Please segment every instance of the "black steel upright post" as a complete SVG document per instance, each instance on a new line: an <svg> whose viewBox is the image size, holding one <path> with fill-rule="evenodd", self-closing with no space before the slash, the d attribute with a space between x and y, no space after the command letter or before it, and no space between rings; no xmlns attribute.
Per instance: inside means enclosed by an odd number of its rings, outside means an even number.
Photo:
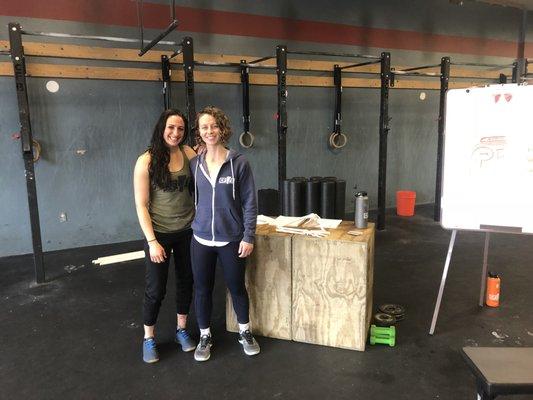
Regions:
<svg viewBox="0 0 533 400"><path fill-rule="evenodd" d="M440 221L441 215L441 205L442 183L443 159L444 133L445 128L446 106L446 94L448 90L450 71L450 57L444 57L441 59L440 78L440 97L438 123L438 140L437 155L435 196L434 215L434 221Z"/></svg>
<svg viewBox="0 0 533 400"><path fill-rule="evenodd" d="M528 22L528 10L522 10L522 20L519 29L519 33L518 42L516 63L514 65L514 69L513 74L516 78L516 83L521 84L526 76L527 66L527 59L525 55L526 36L527 32Z"/></svg>
<svg viewBox="0 0 533 400"><path fill-rule="evenodd" d="M527 67L527 59L523 58L520 58L516 60L516 61L513 65L513 76L515 79L517 84L518 83L522 83L523 79L526 75Z"/></svg>
<svg viewBox="0 0 533 400"><path fill-rule="evenodd" d="M186 96L186 106L188 122L188 140L190 145L194 146L194 126L196 115L195 107L194 84L194 58L193 39L190 37L185 37L182 44L183 54L183 62Z"/></svg>
<svg viewBox="0 0 533 400"><path fill-rule="evenodd" d="M244 132L250 132L250 121L249 98L249 68L246 64L246 60L241 60L240 72L241 72L242 93L243 117L243 124Z"/></svg>
<svg viewBox="0 0 533 400"><path fill-rule="evenodd" d="M333 78L334 76L335 98L334 123L334 133L339 134L341 133L342 113L342 80L341 69L339 65L335 64L334 67Z"/></svg>
<svg viewBox="0 0 533 400"><path fill-rule="evenodd" d="M277 66L276 70L277 74L277 88L278 110L277 121L278 143L278 185L280 204L280 210L282 210L281 202L283 197L282 194L282 188L283 182L286 178L286 145L287 123L287 112L286 108L287 98L287 84L286 80L287 70L287 47L284 45L278 45L276 48L276 54Z"/></svg>
<svg viewBox="0 0 533 400"><path fill-rule="evenodd" d="M386 195L386 178L387 156L387 140L389 129L389 115L388 111L390 78L391 78L390 59L390 52L383 52L381 55L381 85L380 108L379 131L379 160L378 183L378 206L377 229L382 231L385 227Z"/></svg>
<svg viewBox="0 0 533 400"><path fill-rule="evenodd" d="M11 54L13 65L19 112L19 116L21 131L21 135L22 153L24 161L27 192L31 229L36 283L42 283L45 281L45 276L40 225L34 167L32 139L32 130L31 128L26 79L25 57L22 44L21 27L18 23L8 23Z"/></svg>
<svg viewBox="0 0 533 400"><path fill-rule="evenodd" d="M169 59L167 55L161 55L161 62L163 86L162 95L163 93L164 107L165 110L172 108L171 89L171 67Z"/></svg>
<svg viewBox="0 0 533 400"><path fill-rule="evenodd" d="M518 64L516 61L513 63L512 74L512 83L517 83L518 81Z"/></svg>

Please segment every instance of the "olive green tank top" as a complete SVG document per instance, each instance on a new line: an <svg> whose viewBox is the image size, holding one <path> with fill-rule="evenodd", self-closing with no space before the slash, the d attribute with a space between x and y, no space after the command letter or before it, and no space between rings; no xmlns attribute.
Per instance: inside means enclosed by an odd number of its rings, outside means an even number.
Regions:
<svg viewBox="0 0 533 400"><path fill-rule="evenodd" d="M151 185L150 194L150 198L149 211L154 231L164 233L169 233L179 231L190 227L194 214L194 204L190 190L191 177L188 158L180 146L183 157L183 166L180 171L170 172L171 183L168 189L155 188Z"/></svg>

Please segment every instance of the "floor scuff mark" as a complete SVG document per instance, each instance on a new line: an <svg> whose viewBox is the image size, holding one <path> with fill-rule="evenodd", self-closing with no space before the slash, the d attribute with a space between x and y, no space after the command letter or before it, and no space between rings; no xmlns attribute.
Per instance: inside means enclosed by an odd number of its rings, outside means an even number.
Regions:
<svg viewBox="0 0 533 400"><path fill-rule="evenodd" d="M68 272L69 273L71 273L75 271L85 267L85 265L83 264L78 266L74 265L68 265L64 267L64 270Z"/></svg>
<svg viewBox="0 0 533 400"><path fill-rule="evenodd" d="M492 335L497 339L500 341L503 341L510 336L506 335L508 334L497 332L499 331L492 331Z"/></svg>
<svg viewBox="0 0 533 400"><path fill-rule="evenodd" d="M136 322L133 320L127 320L123 322L123 324L124 326L130 329L136 329L140 327L140 325Z"/></svg>

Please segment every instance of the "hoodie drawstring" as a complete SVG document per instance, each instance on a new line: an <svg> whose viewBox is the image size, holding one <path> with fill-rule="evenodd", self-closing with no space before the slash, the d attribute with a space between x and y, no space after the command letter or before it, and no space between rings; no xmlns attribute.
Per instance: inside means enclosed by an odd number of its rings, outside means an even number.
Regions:
<svg viewBox="0 0 533 400"><path fill-rule="evenodd" d="M197 208L197 172L200 161L200 155L196 163L194 177L194 193L195 203L194 201L195 207L195 211Z"/></svg>
<svg viewBox="0 0 533 400"><path fill-rule="evenodd" d="M235 200L235 183L234 172L232 158L230 158L230 162L232 177L232 188L233 200Z"/></svg>

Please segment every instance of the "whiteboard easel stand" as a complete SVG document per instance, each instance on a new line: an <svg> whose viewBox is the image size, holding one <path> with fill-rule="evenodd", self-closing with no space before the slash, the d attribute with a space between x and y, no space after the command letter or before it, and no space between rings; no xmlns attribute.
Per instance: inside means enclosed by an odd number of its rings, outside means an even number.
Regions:
<svg viewBox="0 0 533 400"><path fill-rule="evenodd" d="M445 284L448 272L452 254L457 232L455 228L452 232L442 276L439 290L429 333L430 335L434 334L436 324L441 303ZM490 235L490 232L486 232L485 239L483 262L483 266L481 278L481 286L479 300L479 306L483 308L485 293L487 272L488 266L487 262L488 258L488 251Z"/></svg>

